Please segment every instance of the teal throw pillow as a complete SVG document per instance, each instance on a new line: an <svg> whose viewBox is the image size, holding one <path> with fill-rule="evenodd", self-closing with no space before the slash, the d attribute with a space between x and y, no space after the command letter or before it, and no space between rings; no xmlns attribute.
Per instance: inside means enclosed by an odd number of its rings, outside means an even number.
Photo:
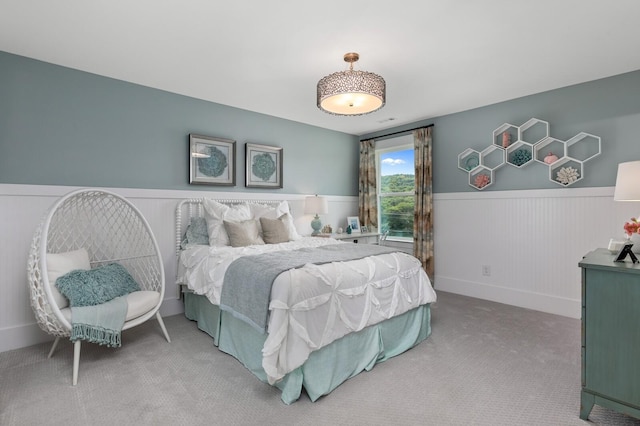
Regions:
<svg viewBox="0 0 640 426"><path fill-rule="evenodd" d="M116 263L114 263L88 270L74 270L56 279L55 285L59 290L69 301L71 307L90 306L101 304L109 301L116 297L122 296L132 292L140 290L140 286L123 266Z"/></svg>
<svg viewBox="0 0 640 426"><path fill-rule="evenodd" d="M207 224L205 217L192 217L185 233L185 237L181 244L181 248L185 249L188 244L205 245L209 245L209 238Z"/></svg>

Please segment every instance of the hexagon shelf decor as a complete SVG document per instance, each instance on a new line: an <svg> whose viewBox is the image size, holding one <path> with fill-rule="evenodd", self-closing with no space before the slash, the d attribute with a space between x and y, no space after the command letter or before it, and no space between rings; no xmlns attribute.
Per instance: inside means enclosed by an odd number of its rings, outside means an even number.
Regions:
<svg viewBox="0 0 640 426"><path fill-rule="evenodd" d="M469 184L476 189L480 190L484 190L493 183L494 179L494 171L487 168L483 166L480 166L469 172Z"/></svg>
<svg viewBox="0 0 640 426"><path fill-rule="evenodd" d="M520 168L528 165L532 163L533 155L533 147L532 145L522 141L518 141L513 144L509 146L506 150L507 163L512 166Z"/></svg>
<svg viewBox="0 0 640 426"><path fill-rule="evenodd" d="M480 153L477 151L470 148L466 148L462 153L458 155L458 167L462 170L467 172L472 170L476 167L480 165Z"/></svg>
<svg viewBox="0 0 640 426"><path fill-rule="evenodd" d="M601 154L601 138L584 132L582 132L566 141L566 156L585 162Z"/></svg>
<svg viewBox="0 0 640 426"><path fill-rule="evenodd" d="M554 156L558 158L554 161L557 161L566 155L565 150L566 143L565 142L552 137L547 137L534 145L534 160L547 165L553 163L552 158Z"/></svg>
<svg viewBox="0 0 640 426"><path fill-rule="evenodd" d="M505 123L493 131L493 144L502 148L506 148L512 143L518 140L519 134L519 130L517 126L512 125L508 123Z"/></svg>
<svg viewBox="0 0 640 426"><path fill-rule="evenodd" d="M549 137L549 123L545 121L533 118L532 118L519 127L519 135L518 139L524 142L529 144L534 145L546 138Z"/></svg>
<svg viewBox="0 0 640 426"><path fill-rule="evenodd" d="M566 141L549 136L549 123L540 119L532 118L519 126L505 123L493 131L492 142L488 147L480 151L468 148L458 155L458 168L468 173L468 184L477 190L483 190L493 184L495 180L495 171L506 164L518 168L522 168L534 162L542 163L548 166L549 179L553 182L564 187L569 186L581 180L584 173L584 163L601 154L601 138L592 134L581 132Z"/></svg>
<svg viewBox="0 0 640 426"><path fill-rule="evenodd" d="M486 148L480 152L480 165L481 165L490 170L495 170L501 167L505 164L505 150L499 147L493 145Z"/></svg>
<svg viewBox="0 0 640 426"><path fill-rule="evenodd" d="M549 180L562 186L570 186L583 178L583 162L573 159L570 157L564 157L564 158L555 162L549 166Z"/></svg>

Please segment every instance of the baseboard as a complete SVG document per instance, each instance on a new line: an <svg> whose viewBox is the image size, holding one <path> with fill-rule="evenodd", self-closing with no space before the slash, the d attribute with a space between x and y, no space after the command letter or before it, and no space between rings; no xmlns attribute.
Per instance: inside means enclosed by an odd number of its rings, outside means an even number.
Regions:
<svg viewBox="0 0 640 426"><path fill-rule="evenodd" d="M36 322L33 323L0 329L0 352L12 350L34 345L53 340L53 336L47 334L40 329ZM180 314L184 312L182 300L174 299L165 299L160 309L160 313L162 317L168 317L173 315Z"/></svg>
<svg viewBox="0 0 640 426"><path fill-rule="evenodd" d="M31 324L22 325L0 329L0 352L12 350L53 340L53 336L51 336L42 331L35 322Z"/></svg>
<svg viewBox="0 0 640 426"><path fill-rule="evenodd" d="M581 301L557 297L549 295L529 292L477 282L466 281L444 277L436 276L435 281L435 289L476 298L520 307L578 319L581 317Z"/></svg>

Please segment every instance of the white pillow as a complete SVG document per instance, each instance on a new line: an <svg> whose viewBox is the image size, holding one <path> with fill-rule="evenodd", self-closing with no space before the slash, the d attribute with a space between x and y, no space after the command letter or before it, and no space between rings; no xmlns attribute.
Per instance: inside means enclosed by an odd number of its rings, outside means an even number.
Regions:
<svg viewBox="0 0 640 426"><path fill-rule="evenodd" d="M288 215L283 221L287 228L290 241L302 238L297 232L293 220L293 218L290 212L288 201L282 201L277 206L273 206L261 204L249 204L250 209L252 214L252 218L256 220L259 225L260 223L260 218L274 219L274 220L279 218L284 214ZM260 232L262 233L261 224L260 226Z"/></svg>
<svg viewBox="0 0 640 426"><path fill-rule="evenodd" d="M248 205L244 204L226 205L211 199L204 199L203 202L207 224L210 246L226 246L230 245L229 239L223 224L224 220L235 222L241 222L251 219L251 213Z"/></svg>
<svg viewBox="0 0 640 426"><path fill-rule="evenodd" d="M91 269L88 253L85 248L73 251L62 253L48 253L46 256L47 270L47 274L52 295L59 309L63 309L69 305L69 301L61 294L55 285L57 278L74 270L87 270Z"/></svg>
<svg viewBox="0 0 640 426"><path fill-rule="evenodd" d="M298 234L294 223L292 215L290 211L289 206L287 201L283 201L277 206L276 211L277 214L276 217L277 218L284 214L287 214L287 219L283 221L287 225L289 232L289 240L298 240L302 238L302 236Z"/></svg>

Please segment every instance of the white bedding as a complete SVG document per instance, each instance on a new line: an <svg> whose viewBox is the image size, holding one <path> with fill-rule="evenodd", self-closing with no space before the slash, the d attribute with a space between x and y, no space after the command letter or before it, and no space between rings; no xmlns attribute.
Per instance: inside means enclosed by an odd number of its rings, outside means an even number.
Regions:
<svg viewBox="0 0 640 426"><path fill-rule="evenodd" d="M435 302L436 296L427 276L417 259L404 253L392 253L351 261L317 265L308 264L301 268L290 270L279 275L272 287L268 333L263 349L263 367L271 384L275 383L287 374L303 364L312 352L351 332L357 331L427 303ZM227 267L232 261L241 256L306 247L315 247L328 244L349 244L329 238L305 238L285 243L233 248L229 246L220 247L194 246L181 252L178 271L178 283L185 284L196 294L203 294L214 304L219 305L224 275Z"/></svg>

